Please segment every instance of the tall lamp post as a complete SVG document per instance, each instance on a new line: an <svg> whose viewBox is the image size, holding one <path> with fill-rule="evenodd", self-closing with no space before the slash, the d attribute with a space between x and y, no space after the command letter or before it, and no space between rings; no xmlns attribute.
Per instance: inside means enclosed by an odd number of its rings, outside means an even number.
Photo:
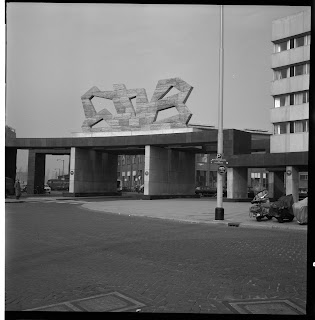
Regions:
<svg viewBox="0 0 315 320"><path fill-rule="evenodd" d="M223 5L220 5L220 47L219 70L219 98L218 121L218 141L217 152L220 157L223 157L223 72L224 74L223 65L224 52L223 45ZM223 179L224 175L219 173L219 170L217 173L217 206L215 209L215 220L224 220L223 196Z"/></svg>
<svg viewBox="0 0 315 320"><path fill-rule="evenodd" d="M62 161L63 163L62 177L64 178L64 161L66 160L62 159L57 159L57 161Z"/></svg>

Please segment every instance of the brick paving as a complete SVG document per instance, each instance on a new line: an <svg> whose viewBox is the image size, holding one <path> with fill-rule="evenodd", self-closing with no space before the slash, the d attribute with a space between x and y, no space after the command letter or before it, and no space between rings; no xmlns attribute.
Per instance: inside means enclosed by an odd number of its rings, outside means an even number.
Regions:
<svg viewBox="0 0 315 320"><path fill-rule="evenodd" d="M50 202L28 203L21 205L6 203L6 310L26 310L107 293L116 292L142 303L141 312L228 313L237 312L229 307L228 303L242 300L272 300L287 299L305 311L306 293L306 232L265 229L238 228L217 224L194 224L167 220L116 214L87 210L80 204L76 205Z"/></svg>

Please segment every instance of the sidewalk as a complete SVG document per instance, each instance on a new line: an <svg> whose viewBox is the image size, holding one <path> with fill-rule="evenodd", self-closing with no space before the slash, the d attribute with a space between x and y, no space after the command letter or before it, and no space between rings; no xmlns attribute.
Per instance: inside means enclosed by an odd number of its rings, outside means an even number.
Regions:
<svg viewBox="0 0 315 320"><path fill-rule="evenodd" d="M97 202L89 202L82 205L83 207L91 210L115 213L119 214L150 217L151 218L167 219L195 223L220 224L224 224L228 226L235 227L273 228L277 229L286 230L307 231L307 225L299 225L295 218L292 222L279 223L274 217L272 220L266 220L259 222L249 216L249 211L250 203L238 202L223 202L224 214L224 220L215 220L215 208L217 203L215 199L181 199L147 200L122 200L106 202L107 201Z"/></svg>
<svg viewBox="0 0 315 320"><path fill-rule="evenodd" d="M219 224L224 224L231 227L245 227L290 230L307 232L307 225L299 225L295 218L292 222L279 223L274 217L272 220L264 220L259 222L249 216L249 208L251 204L247 202L223 202L224 214L224 220L215 220L215 208L217 204L215 198L185 199L138 200L130 199L122 199L110 197L78 198L72 198L44 196L38 197L23 197L19 200L11 199L6 199L6 203L11 203L32 202L36 201L45 202L75 202L82 205L84 208L95 211L106 212L134 216L141 216L153 218L164 219L194 223Z"/></svg>

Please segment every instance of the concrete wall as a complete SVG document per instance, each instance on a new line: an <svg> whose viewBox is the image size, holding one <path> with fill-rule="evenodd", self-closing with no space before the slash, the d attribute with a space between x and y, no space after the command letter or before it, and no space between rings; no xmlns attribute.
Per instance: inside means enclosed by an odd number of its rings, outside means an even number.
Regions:
<svg viewBox="0 0 315 320"><path fill-rule="evenodd" d="M292 194L295 203L296 202L299 200L299 172L297 167L291 166L287 166L286 169L286 195L291 194Z"/></svg>
<svg viewBox="0 0 315 320"><path fill-rule="evenodd" d="M270 112L270 119L272 123L291 121L299 120L304 119L308 119L309 117L309 104L307 103L303 103L305 104L297 105L285 106L271 109Z"/></svg>
<svg viewBox="0 0 315 320"><path fill-rule="evenodd" d="M98 193L117 192L117 155L98 152L91 149L75 148L71 148L70 163L69 193Z"/></svg>
<svg viewBox="0 0 315 320"><path fill-rule="evenodd" d="M15 180L16 176L16 165L17 153L17 149L12 149L6 148L5 153L5 177L8 177L14 180Z"/></svg>
<svg viewBox="0 0 315 320"><path fill-rule="evenodd" d="M247 185L248 173L247 168L227 168L227 198L231 198L235 199L242 198L246 198L248 197L247 192Z"/></svg>
<svg viewBox="0 0 315 320"><path fill-rule="evenodd" d="M144 195L190 195L194 194L195 188L195 154L157 147L147 146L145 148L145 164L144 187Z"/></svg>
<svg viewBox="0 0 315 320"><path fill-rule="evenodd" d="M272 198L277 199L284 195L285 194L284 175L285 172L283 171L270 171L268 174L268 187L269 197Z"/></svg>
<svg viewBox="0 0 315 320"><path fill-rule="evenodd" d="M309 89L310 76L308 74L304 74L299 76L291 77L279 80L273 81L271 87L271 95L279 95L294 92L304 91Z"/></svg>
<svg viewBox="0 0 315 320"><path fill-rule="evenodd" d="M271 68L278 68L283 66L287 66L299 63L303 61L309 61L310 59L310 45L307 45L295 48L272 54L271 59Z"/></svg>
<svg viewBox="0 0 315 320"><path fill-rule="evenodd" d="M298 35L307 32L311 30L311 8L302 12L276 20L272 21L272 41L283 39L289 37L293 35Z"/></svg>
<svg viewBox="0 0 315 320"><path fill-rule="evenodd" d="M309 133L307 132L301 132L299 133L283 134L275 135L271 136L270 141L270 153L292 152L299 152L308 151Z"/></svg>
<svg viewBox="0 0 315 320"><path fill-rule="evenodd" d="M33 194L34 190L37 186L42 187L44 186L45 180L45 166L46 154L44 153L37 153L36 150L29 150L28 165L28 170L27 189L27 193L29 194Z"/></svg>

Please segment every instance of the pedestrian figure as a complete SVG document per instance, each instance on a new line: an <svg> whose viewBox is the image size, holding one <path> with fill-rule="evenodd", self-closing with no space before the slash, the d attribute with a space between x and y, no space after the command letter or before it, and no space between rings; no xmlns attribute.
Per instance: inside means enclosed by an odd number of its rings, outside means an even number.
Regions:
<svg viewBox="0 0 315 320"><path fill-rule="evenodd" d="M21 189L19 180L17 179L15 182L14 186L15 190L15 193L16 199L19 199L21 195Z"/></svg>

